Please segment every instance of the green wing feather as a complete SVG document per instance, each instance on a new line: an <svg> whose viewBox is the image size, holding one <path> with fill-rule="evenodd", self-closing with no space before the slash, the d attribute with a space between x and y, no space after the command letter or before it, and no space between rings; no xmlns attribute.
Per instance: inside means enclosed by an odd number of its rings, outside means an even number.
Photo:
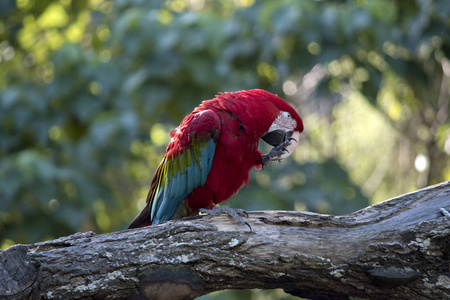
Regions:
<svg viewBox="0 0 450 300"><path fill-rule="evenodd" d="M176 211L183 200L197 187L205 184L209 173L211 169L216 145L220 130L220 119L212 110L206 110L188 115L177 130L173 133L172 140L167 149L166 155L158 168L152 183L147 200L150 211L150 218L153 225L168 220Z"/></svg>

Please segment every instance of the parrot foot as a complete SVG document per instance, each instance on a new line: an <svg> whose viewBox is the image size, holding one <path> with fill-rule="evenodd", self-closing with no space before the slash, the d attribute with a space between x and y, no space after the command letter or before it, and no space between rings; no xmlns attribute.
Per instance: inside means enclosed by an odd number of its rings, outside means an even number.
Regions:
<svg viewBox="0 0 450 300"><path fill-rule="evenodd" d="M283 142L277 146L271 149L269 153L265 154L263 154L261 158L262 160L262 164L263 166L267 166L270 162L271 161L282 161L278 158L286 152L290 152L285 148L290 145L292 140L297 141L293 138L288 138Z"/></svg>
<svg viewBox="0 0 450 300"><path fill-rule="evenodd" d="M214 215L227 214L234 219L237 223L244 224L248 226L250 230L252 233L252 229L249 223L242 218L239 214L244 215L248 218L248 214L245 210L241 209L235 209L225 206L213 206L213 208L211 209L201 208L200 207L199 212L211 215Z"/></svg>

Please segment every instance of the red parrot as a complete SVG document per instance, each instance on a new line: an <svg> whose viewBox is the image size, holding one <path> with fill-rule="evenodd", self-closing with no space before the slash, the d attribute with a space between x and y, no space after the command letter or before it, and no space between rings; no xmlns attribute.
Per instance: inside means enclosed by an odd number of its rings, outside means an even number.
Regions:
<svg viewBox="0 0 450 300"><path fill-rule="evenodd" d="M271 161L280 160L290 155L296 149L299 136L303 129L302 119L292 107L276 95L260 89L221 93L211 100L204 101L183 119L180 125L170 133L171 140L166 150L166 154L153 177L145 208L134 219L128 228L141 227L187 216L196 215L200 209L218 209L236 218L237 214L229 208L214 205L228 199L249 181L249 171L253 168L260 169ZM261 138L274 147L267 155L258 150L258 143Z"/></svg>

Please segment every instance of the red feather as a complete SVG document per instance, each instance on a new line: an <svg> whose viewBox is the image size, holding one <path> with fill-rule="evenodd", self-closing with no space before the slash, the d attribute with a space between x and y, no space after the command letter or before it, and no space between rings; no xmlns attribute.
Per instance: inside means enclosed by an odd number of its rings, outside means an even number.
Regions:
<svg viewBox="0 0 450 300"><path fill-rule="evenodd" d="M281 111L287 111L297 122L297 127L293 130L303 132L303 123L295 110L279 97L264 90L249 90L232 93L223 93L210 100L203 101L192 113L185 118L178 129L171 132L172 142L168 145L166 157L170 158L190 145L190 135L184 134L184 127L189 126L196 116L207 110L216 114L220 120L220 131L216 145L212 165L205 184L194 189L184 200L180 199L180 216L195 215L200 208L211 208L216 204L226 200L238 191L244 184L248 185L249 177L249 172L253 167L260 169L262 164L261 153L258 149L258 144L261 137L266 133ZM129 228L149 225L145 220L150 218L150 208L148 204ZM205 123L195 127L198 132L208 132L211 128L211 124ZM155 177L148 195L155 189ZM151 198L146 200L151 203Z"/></svg>

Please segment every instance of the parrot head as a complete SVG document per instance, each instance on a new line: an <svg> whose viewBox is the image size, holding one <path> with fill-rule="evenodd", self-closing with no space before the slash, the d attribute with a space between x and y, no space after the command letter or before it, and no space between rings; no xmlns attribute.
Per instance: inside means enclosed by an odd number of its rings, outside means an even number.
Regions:
<svg viewBox="0 0 450 300"><path fill-rule="evenodd" d="M250 90L244 90L236 92L226 92L216 96L220 103L212 104L220 108L226 108L228 112L232 115L234 119L239 119L243 128L255 133L254 137L259 141L260 138L275 148L287 141L290 142L288 146L282 148L287 150L283 154L278 156L276 160L281 160L291 155L297 147L300 134L303 130L303 123L301 118L292 106L276 95L261 89L254 89ZM203 104L211 105L213 100L207 100Z"/></svg>
<svg viewBox="0 0 450 300"><path fill-rule="evenodd" d="M266 133L261 137L264 141L270 145L276 147L288 139L291 143L286 149L287 151L279 157L280 160L288 157L294 152L297 147L300 134L303 130L303 123L297 112L288 104L279 98L282 101L277 101L278 112L275 119Z"/></svg>

